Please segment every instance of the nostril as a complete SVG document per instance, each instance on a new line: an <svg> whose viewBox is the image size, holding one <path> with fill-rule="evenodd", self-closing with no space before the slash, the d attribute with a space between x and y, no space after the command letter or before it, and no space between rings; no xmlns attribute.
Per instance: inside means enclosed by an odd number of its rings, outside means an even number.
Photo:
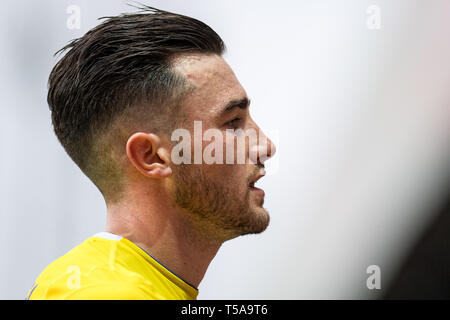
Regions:
<svg viewBox="0 0 450 320"><path fill-rule="evenodd" d="M264 155L264 160L266 160L270 158L275 154L276 150L276 148L274 144L271 140L267 138L264 152L263 157Z"/></svg>
<svg viewBox="0 0 450 320"><path fill-rule="evenodd" d="M276 147L275 145L271 140L269 145L270 145L269 157L272 157L276 152Z"/></svg>
<svg viewBox="0 0 450 320"><path fill-rule="evenodd" d="M264 145L260 146L259 151L259 162L263 163L274 155L276 149L273 143L269 140L268 141L266 145Z"/></svg>

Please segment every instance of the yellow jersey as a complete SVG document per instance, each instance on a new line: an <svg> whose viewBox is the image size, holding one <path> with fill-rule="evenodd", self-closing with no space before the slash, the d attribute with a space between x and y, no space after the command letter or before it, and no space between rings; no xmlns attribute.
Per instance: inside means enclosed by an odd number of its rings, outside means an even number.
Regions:
<svg viewBox="0 0 450 320"><path fill-rule="evenodd" d="M66 299L85 300L89 299L102 300L140 300L144 299L173 300L196 300L199 290L187 283L160 263L144 250L129 240L120 236L105 232L101 232L89 238L73 249L47 266L37 279L27 295L27 299L35 300L50 299Z"/></svg>

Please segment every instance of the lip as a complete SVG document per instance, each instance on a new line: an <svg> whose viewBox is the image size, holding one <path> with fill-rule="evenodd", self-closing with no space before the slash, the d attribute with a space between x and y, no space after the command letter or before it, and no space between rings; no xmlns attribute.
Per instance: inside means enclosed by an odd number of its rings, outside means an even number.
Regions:
<svg viewBox="0 0 450 320"><path fill-rule="evenodd" d="M249 187L249 189L253 192L257 194L263 198L264 198L265 194L264 190L263 190L259 188L253 187Z"/></svg>
<svg viewBox="0 0 450 320"><path fill-rule="evenodd" d="M249 183L249 186L252 188L254 188L254 186L255 183L260 179L265 176L266 173L264 169L262 169L258 175ZM255 188L255 189L259 189L257 188Z"/></svg>
<svg viewBox="0 0 450 320"><path fill-rule="evenodd" d="M265 171L263 168L258 175L249 183L249 189L264 198L265 194L264 190L261 189L254 186L255 183L264 176L265 176Z"/></svg>

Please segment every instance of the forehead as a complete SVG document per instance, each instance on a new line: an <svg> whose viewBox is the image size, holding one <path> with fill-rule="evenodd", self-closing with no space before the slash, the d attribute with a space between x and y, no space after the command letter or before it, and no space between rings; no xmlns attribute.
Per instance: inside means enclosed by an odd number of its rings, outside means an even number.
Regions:
<svg viewBox="0 0 450 320"><path fill-rule="evenodd" d="M229 101L235 99L241 99L247 96L245 91L237 79L231 68L222 57L216 55L194 54L179 56L173 62L173 68L177 71L183 74L193 88L185 98L182 103L182 107L189 117L198 120L204 119L209 116L216 116Z"/></svg>

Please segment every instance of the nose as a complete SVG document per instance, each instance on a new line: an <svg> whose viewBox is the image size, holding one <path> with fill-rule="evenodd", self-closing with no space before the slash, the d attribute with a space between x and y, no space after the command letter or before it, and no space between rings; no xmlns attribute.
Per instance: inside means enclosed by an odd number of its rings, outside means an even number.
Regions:
<svg viewBox="0 0 450 320"><path fill-rule="evenodd" d="M261 133L259 139L259 144L258 142L259 148L258 153L259 157L259 161L262 163L267 160L274 156L276 152L276 147L274 143L261 131L260 130Z"/></svg>
<svg viewBox="0 0 450 320"><path fill-rule="evenodd" d="M276 152L276 147L274 143L264 134L262 130L258 128L258 143L254 145L251 149L251 153L250 158L252 160L256 159L256 163L259 163L264 164L264 162L272 157L273 157Z"/></svg>

